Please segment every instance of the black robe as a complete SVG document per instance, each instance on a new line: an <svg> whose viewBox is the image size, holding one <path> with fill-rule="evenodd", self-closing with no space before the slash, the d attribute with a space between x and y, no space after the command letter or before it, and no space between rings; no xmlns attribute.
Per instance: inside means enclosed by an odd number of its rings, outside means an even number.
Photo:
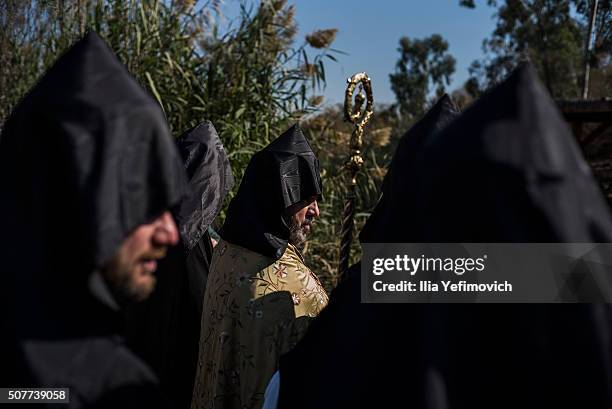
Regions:
<svg viewBox="0 0 612 409"><path fill-rule="evenodd" d="M164 405L154 376L147 366L124 346L122 335L123 318L99 271L112 257L130 232L177 204L186 191L185 173L160 107L136 82L100 37L90 32L68 50L49 70L14 110L5 125L0 143L0 229L3 233L0 254L2 272L1 299L2 323L0 384L7 386L70 387L70 407L159 407Z"/></svg>
<svg viewBox="0 0 612 409"><path fill-rule="evenodd" d="M587 408L612 408L612 311L609 304L499 304L477 305L455 304L360 304L360 264L351 267L348 278L333 291L330 303L295 349L281 359L279 408L395 407L428 408ZM387 221L372 220L389 226L389 232L370 226L361 238L363 242L388 242L387 236L401 242L612 242L612 222L609 211L589 169L561 115L530 67L524 66L483 97L442 130L431 135L417 153L412 164L400 164L389 171L393 178L402 173L404 188L383 192L398 211L386 213Z"/></svg>
<svg viewBox="0 0 612 409"><path fill-rule="evenodd" d="M190 184L191 190L174 213L178 224L181 239L179 245L169 250L167 257L159 263L156 288L150 298L129 308L127 315L127 339L129 347L147 362L159 377L162 389L177 409L190 407L197 361L203 299L213 250L210 237L207 230L222 207L224 200L234 183L228 158L214 127L210 122L205 122L186 132L178 138L177 144L184 161Z"/></svg>

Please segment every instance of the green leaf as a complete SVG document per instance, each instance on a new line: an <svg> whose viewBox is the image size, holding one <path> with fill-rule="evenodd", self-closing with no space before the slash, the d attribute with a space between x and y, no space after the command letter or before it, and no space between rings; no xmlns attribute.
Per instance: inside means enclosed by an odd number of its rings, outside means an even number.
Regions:
<svg viewBox="0 0 612 409"><path fill-rule="evenodd" d="M246 108L244 107L240 107L234 114L234 119L239 119L245 111Z"/></svg>
<svg viewBox="0 0 612 409"><path fill-rule="evenodd" d="M164 112L165 114L165 112L161 96L160 95L155 86L155 84L151 76L148 71L144 73L146 77L150 88L161 107Z"/></svg>

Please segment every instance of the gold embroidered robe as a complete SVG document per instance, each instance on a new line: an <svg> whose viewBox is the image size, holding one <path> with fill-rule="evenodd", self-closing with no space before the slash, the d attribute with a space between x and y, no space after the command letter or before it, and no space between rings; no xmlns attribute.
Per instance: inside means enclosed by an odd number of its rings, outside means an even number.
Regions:
<svg viewBox="0 0 612 409"><path fill-rule="evenodd" d="M310 317L315 317L327 305L328 297L316 276L305 265L302 256L294 246L289 245L281 258L275 260L223 240L217 246L213 255L205 294L200 338L199 355L192 405L192 409L261 408L266 385L277 368L280 356L292 348L305 332Z"/></svg>

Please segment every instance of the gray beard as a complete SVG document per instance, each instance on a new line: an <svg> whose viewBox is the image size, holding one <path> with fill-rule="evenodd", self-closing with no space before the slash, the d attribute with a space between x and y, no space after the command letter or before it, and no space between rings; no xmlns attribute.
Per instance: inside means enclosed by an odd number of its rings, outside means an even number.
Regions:
<svg viewBox="0 0 612 409"><path fill-rule="evenodd" d="M301 249L303 248L306 240L306 235L302 227L298 227L298 228L290 230L289 241L289 243L295 246L296 248Z"/></svg>
<svg viewBox="0 0 612 409"><path fill-rule="evenodd" d="M289 230L289 243L295 246L299 250L303 250L307 237L305 226L293 224Z"/></svg>

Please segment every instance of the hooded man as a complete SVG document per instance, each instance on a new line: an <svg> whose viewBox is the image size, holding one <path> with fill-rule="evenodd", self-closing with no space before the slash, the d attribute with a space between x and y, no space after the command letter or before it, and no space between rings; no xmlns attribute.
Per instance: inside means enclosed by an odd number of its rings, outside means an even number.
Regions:
<svg viewBox="0 0 612 409"><path fill-rule="evenodd" d="M279 357L294 345L306 329L309 318L317 315L326 306L328 298L315 274L308 269L298 249L310 231L312 221L319 216L317 201L322 193L318 161L299 127L295 125L261 151L254 155L246 170L238 192L230 204L226 220L221 232L222 239L215 249L204 301L200 339L200 351L192 404L192 408L258 408L262 406L265 387L277 367Z"/></svg>
<svg viewBox="0 0 612 409"><path fill-rule="evenodd" d="M279 408L391 407L440 408L537 408L612 407L612 316L610 304L555 305L539 304L497 304L481 305L447 304L360 304L360 264L356 264L334 292L329 305L296 348L281 359ZM524 66L513 73L506 81L488 93L440 131L433 131L413 153L401 149L409 144L400 144L395 156L411 158L411 163L393 160L380 204L362 232L360 241L373 243L518 242L612 242L612 222L609 211L589 169L561 115L530 67ZM309 393L301 393L306 382L309 386Z"/></svg>
<svg viewBox="0 0 612 409"><path fill-rule="evenodd" d="M169 250L167 257L159 263L156 288L150 298L144 302L133 305L128 311L127 339L129 347L147 362L159 377L162 389L176 408L186 408L190 405L197 362L202 306L213 248L208 229L221 209L224 201L234 182L229 161L217 132L211 122L203 122L180 136L176 142L187 172L191 192L182 201L174 213L180 233L180 244Z"/></svg>
<svg viewBox="0 0 612 409"><path fill-rule="evenodd" d="M159 106L137 83L104 42L94 33L89 33L69 49L51 68L15 109L6 123L0 143L0 226L5 238L0 248L3 267L2 310L6 315L2 335L2 385L26 387L69 387L70 407L163 407L153 373L124 346L121 336L123 320L120 311L125 304L147 298L154 286L157 262L178 239L177 227L168 209L178 203L186 190L184 170Z"/></svg>

